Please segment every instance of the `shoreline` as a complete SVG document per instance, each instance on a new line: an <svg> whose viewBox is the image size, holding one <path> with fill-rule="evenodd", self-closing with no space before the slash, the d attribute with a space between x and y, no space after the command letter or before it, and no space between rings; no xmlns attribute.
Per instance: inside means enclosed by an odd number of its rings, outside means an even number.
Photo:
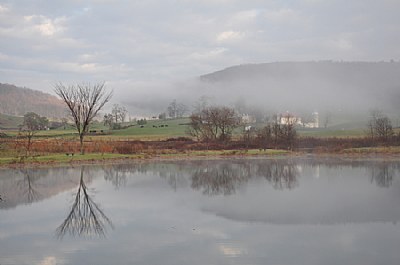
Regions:
<svg viewBox="0 0 400 265"><path fill-rule="evenodd" d="M268 154L230 154L226 153L222 154L197 155L189 153L187 154L172 154L150 155L146 154L136 155L130 155L112 158L86 159L72 159L68 161L56 161L52 160L46 161L36 161L16 162L0 164L0 169L12 169L38 167L49 167L70 166L112 164L120 164L130 162L174 161L216 159L234 159L255 157L264 158L278 158L299 156L299 153L290 153L286 151L286 153Z"/></svg>
<svg viewBox="0 0 400 265"><path fill-rule="evenodd" d="M326 152L316 153L311 153L291 151L281 150L269 150L269 152L262 152L258 153L254 152L250 153L243 150L211 150L207 152L198 152L159 154L152 155L148 154L122 155L115 157L105 157L98 153L96 158L91 158L89 153L87 158L83 157L76 159L73 157L69 160L65 160L61 161L52 159L41 161L34 160L20 162L16 161L0 163L0 169L36 168L51 167L55 167L87 165L100 165L121 164L131 162L144 162L198 160L238 159L255 158L271 159L296 158L342 159L347 160L377 160L400 161L400 153L376 152L352 152L330 153ZM76 155L78 158L80 155Z"/></svg>

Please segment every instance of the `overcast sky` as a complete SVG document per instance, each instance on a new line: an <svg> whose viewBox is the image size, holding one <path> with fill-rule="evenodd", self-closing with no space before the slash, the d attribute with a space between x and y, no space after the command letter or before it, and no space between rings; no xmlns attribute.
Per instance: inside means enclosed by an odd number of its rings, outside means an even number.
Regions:
<svg viewBox="0 0 400 265"><path fill-rule="evenodd" d="M9 83L50 92L55 82L106 81L118 98L128 89L138 91L155 87L159 88L160 84L191 78L238 64L284 61L332 60L365 61L398 60L400 56L400 0L300 0L296 1L238 0L139 0L132 1L100 0L85 1L71 0L50 0L0 0L0 83Z"/></svg>

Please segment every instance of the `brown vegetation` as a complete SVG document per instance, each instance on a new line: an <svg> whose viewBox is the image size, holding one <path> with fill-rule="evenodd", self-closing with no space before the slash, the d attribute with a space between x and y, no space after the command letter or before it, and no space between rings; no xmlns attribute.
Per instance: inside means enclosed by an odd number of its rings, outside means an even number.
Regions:
<svg viewBox="0 0 400 265"><path fill-rule="evenodd" d="M175 153L184 153L188 151L209 150L230 150L263 149L288 149L288 146L281 142L267 141L269 142L262 141L256 136L249 141L245 138L226 142L203 142L195 141L190 138L181 137L158 141L117 140L113 139L107 140L89 140L85 141L85 152L90 153L140 154L157 155ZM327 138L301 137L296 139L296 147L294 151L318 153L338 153L349 152L348 150L354 148L363 148L395 146L400 146L400 134L386 139L380 139L368 137L352 138ZM31 155L59 154L64 153L67 155L80 154L80 144L79 140L58 139L37 139L30 144ZM21 151L25 143L26 139L18 138L2 138L0 144L3 150L8 150L9 153L13 153L17 156L25 152Z"/></svg>

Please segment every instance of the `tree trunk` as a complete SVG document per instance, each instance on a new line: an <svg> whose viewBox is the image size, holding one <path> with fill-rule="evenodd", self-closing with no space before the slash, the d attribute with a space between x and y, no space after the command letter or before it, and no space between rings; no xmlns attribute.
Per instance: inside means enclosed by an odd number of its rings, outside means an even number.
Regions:
<svg viewBox="0 0 400 265"><path fill-rule="evenodd" d="M84 155L84 149L83 140L84 136L82 133L80 136L80 151L81 155Z"/></svg>
<svg viewBox="0 0 400 265"><path fill-rule="evenodd" d="M27 158L30 154L30 153L32 142L32 137L33 136L29 135L28 134L27 139L26 153L25 155Z"/></svg>

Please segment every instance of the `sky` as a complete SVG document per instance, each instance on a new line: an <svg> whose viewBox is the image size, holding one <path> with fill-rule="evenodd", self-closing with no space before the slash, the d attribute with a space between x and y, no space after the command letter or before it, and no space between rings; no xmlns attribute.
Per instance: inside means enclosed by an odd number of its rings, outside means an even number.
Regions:
<svg viewBox="0 0 400 265"><path fill-rule="evenodd" d="M348 61L379 61L400 60L400 0L354 0L350 1L340 0L284 0L280 1L264 0L142 0L129 1L101 0L62 0L58 1L46 0L0 0L0 81L52 93L54 84L58 82L68 83L105 81L108 87L113 88L115 98L122 101L127 93L131 96L140 95L144 97L156 94L174 82L193 78L234 65L283 61L343 60Z"/></svg>

